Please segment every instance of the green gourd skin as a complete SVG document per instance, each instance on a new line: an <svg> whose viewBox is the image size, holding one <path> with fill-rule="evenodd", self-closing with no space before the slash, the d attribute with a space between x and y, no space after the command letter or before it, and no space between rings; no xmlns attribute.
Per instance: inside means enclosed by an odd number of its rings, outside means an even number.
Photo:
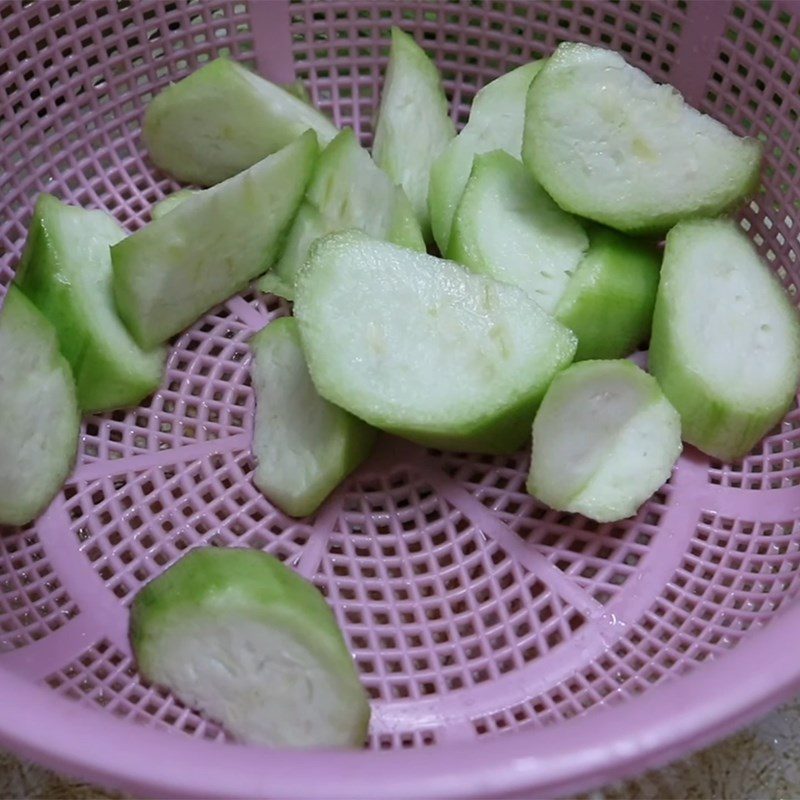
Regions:
<svg viewBox="0 0 800 800"><path fill-rule="evenodd" d="M656 246L649 242L628 237L610 229L599 226L589 226L589 249L568 284L555 310L555 317L574 332L579 339L575 361L620 358L628 355L649 338L660 273L661 256Z"/></svg>
<svg viewBox="0 0 800 800"><path fill-rule="evenodd" d="M170 194L160 201L154 204L151 210L151 216L152 220L157 220L176 208L185 201L197 194L199 190L183 189Z"/></svg>

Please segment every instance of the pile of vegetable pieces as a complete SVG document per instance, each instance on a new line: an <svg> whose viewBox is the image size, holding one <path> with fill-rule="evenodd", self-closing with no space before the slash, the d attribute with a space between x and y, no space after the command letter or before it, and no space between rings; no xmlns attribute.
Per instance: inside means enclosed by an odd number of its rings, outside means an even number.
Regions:
<svg viewBox="0 0 800 800"><path fill-rule="evenodd" d="M159 93L146 112L143 134L152 161L175 178L207 189L180 191L153 208L153 223L128 237L106 213L68 207L47 194L38 199L24 254L0 317L0 524L26 524L48 504L72 467L78 439L79 413L137 404L160 385L166 343L214 306L253 283L293 301L293 316L274 321L251 339L257 408L254 426L255 484L290 516L313 514L334 487L368 455L379 429L434 448L483 453L515 452L533 435L528 490L548 505L605 522L629 517L668 477L685 441L719 460L741 458L782 418L794 399L800 374L800 325L793 305L736 223L726 217L758 184L762 148L688 106L673 88L655 83L613 51L565 43L548 59L521 66L487 85L475 97L467 125L456 135L437 68L409 35L394 29L371 156L349 128L339 131L300 94L278 86L223 58ZM132 637L144 673L216 716L242 739L271 744L359 744L370 713L341 635L324 602L305 582L262 553L194 553L143 590L134 606ZM626 357L649 341L649 374ZM298 664L314 701L292 680Z"/></svg>

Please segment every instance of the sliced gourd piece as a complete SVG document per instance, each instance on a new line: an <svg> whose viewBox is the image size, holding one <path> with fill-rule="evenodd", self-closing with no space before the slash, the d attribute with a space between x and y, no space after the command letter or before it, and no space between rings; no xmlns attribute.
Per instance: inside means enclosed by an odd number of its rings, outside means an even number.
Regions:
<svg viewBox="0 0 800 800"><path fill-rule="evenodd" d="M287 145L309 129L315 131L324 146L339 132L325 116L291 92L272 83L231 60L219 58L180 81L167 87L152 100L146 112L143 128L144 142L155 164L179 180L204 186L214 185L248 168Z"/></svg>
<svg viewBox="0 0 800 800"><path fill-rule="evenodd" d="M455 216L447 256L472 270L521 288L547 312L553 312L588 247L588 238L582 225L572 216L562 211L536 182L520 162L502 150L475 156L472 173Z"/></svg>
<svg viewBox="0 0 800 800"><path fill-rule="evenodd" d="M294 309L313 381L322 396L374 426L428 446L491 453L513 452L527 439L535 410L553 375L571 361L576 344L575 337L517 288L471 273L456 264L370 238L352 230L317 241L298 279Z"/></svg>
<svg viewBox="0 0 800 800"><path fill-rule="evenodd" d="M259 463L253 481L263 493L286 513L300 518L314 512L336 486L367 457L375 440L375 430L320 396L310 378L295 318L287 317L271 323L251 339L250 345L254 355L253 376L256 404L253 451Z"/></svg>
<svg viewBox="0 0 800 800"><path fill-rule="evenodd" d="M183 189L170 194L160 201L154 204L151 210L151 216L152 220L160 219L183 202L193 196L199 193L199 190Z"/></svg>
<svg viewBox="0 0 800 800"><path fill-rule="evenodd" d="M681 451L680 417L660 389L656 380L628 360L588 361L573 365L556 376L547 392L534 422L531 466L527 486L529 492L556 510L580 513L600 522L609 522L632 516L641 504L669 478L671 470Z"/></svg>
<svg viewBox="0 0 800 800"><path fill-rule="evenodd" d="M455 135L455 127L448 113L448 105L437 68L412 37L397 28L393 28L389 61L382 93L374 139L373 154L376 164L384 170L394 182L402 187L411 203L426 241L431 239L430 220L428 205L428 189L431 166Z"/></svg>
<svg viewBox="0 0 800 800"><path fill-rule="evenodd" d="M140 672L146 679L166 687L188 705L200 709L223 724L229 732L245 743L292 748L361 746L365 740L370 714L369 702L334 616L318 589L272 556L257 550L211 547L194 549L138 593L131 608L130 637Z"/></svg>
<svg viewBox="0 0 800 800"><path fill-rule="evenodd" d="M134 405L153 392L161 382L166 354L163 348L144 351L134 341L117 314L113 298L110 246L124 239L125 233L110 216L101 211L90 211L63 204L50 195L42 194L38 199L26 247L17 274L17 284L56 329L62 353L70 364L77 389L78 404L83 412L100 411Z"/></svg>
<svg viewBox="0 0 800 800"><path fill-rule="evenodd" d="M322 152L309 185L304 202L293 224L281 257L275 267L262 281L261 289L293 299L295 276L306 261L310 245L318 238L332 232L353 228L361 230L375 238L388 240L400 245L423 251L425 246L420 229L405 193L391 181L359 144L352 129L344 129Z"/></svg>
<svg viewBox="0 0 800 800"><path fill-rule="evenodd" d="M315 206L304 200L301 204L290 228L280 256L274 267L258 280L258 287L262 292L271 293L290 300L294 299L294 291L295 277L306 261L310 246L320 237L332 231L332 223L317 210Z"/></svg>
<svg viewBox="0 0 800 800"><path fill-rule="evenodd" d="M662 233L686 216L715 215L736 204L757 186L762 147L755 140L737 137L720 123L688 106L672 86L655 84L645 73L627 64L618 53L582 44L567 43L560 45L530 87L527 102L523 149L523 160L548 193L563 209L630 233Z"/></svg>
<svg viewBox="0 0 800 800"><path fill-rule="evenodd" d="M520 158L526 97L531 82L545 61L537 61L517 68L486 85L476 94L471 107L469 121L438 157L431 168L428 201L433 236L442 254L448 252L451 224L471 173L475 154L501 149L516 158Z"/></svg>
<svg viewBox="0 0 800 800"><path fill-rule="evenodd" d="M579 339L575 360L621 358L631 353L649 337L658 283L661 258L655 246L640 240L629 238L610 229L594 226L589 232L589 249L570 280L555 310L555 317L573 331Z"/></svg>
<svg viewBox="0 0 800 800"><path fill-rule="evenodd" d="M795 309L767 266L763 264L749 240L731 220L700 220L681 223L668 234L654 316L649 359L650 369L681 416L684 440L721 460L733 460L746 454L784 415L793 402L800 377L800 323Z"/></svg>
<svg viewBox="0 0 800 800"><path fill-rule="evenodd" d="M392 243L425 252L425 244L413 210L404 191L393 183L384 171L377 167L367 152L360 146L352 129L347 128L322 153L308 189L306 199L324 215L335 220L339 226L355 227L375 238L391 237Z"/></svg>
<svg viewBox="0 0 800 800"><path fill-rule="evenodd" d="M115 297L120 314L138 343L145 348L152 347L184 329L210 308L242 289L272 265L286 231L301 201L316 159L318 148L314 132L308 132L287 147L221 184L187 199L170 213L112 247Z"/></svg>
<svg viewBox="0 0 800 800"><path fill-rule="evenodd" d="M60 354L57 337L54 328L17 287L10 286L0 313L0 525L23 525L34 519L52 500L69 474L77 452L80 420L74 384L68 363Z"/></svg>

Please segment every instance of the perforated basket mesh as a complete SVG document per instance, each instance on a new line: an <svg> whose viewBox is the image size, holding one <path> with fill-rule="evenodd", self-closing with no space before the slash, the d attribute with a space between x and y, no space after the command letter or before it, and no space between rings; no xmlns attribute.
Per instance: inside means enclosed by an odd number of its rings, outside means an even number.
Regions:
<svg viewBox="0 0 800 800"><path fill-rule="evenodd" d="M252 409L247 340L254 331L290 310L283 301L251 291L215 309L174 341L163 386L144 407L86 418L76 470L45 516L25 529L3 531L0 541L0 699L21 709L0 719L3 741L65 770L155 794L425 795L576 788L679 753L763 708L800 679L800 660L790 663L800 570L800 412L797 407L747 458L736 464L719 464L688 448L669 482L630 520L608 526L546 509L523 491L528 456L492 457L443 454L384 438L374 456L311 518L298 522L283 515L253 488L249 443ZM316 104L369 143L392 24L411 30L441 66L456 121L463 125L476 89L510 68L547 54L565 38L611 46L659 80L671 81L700 109L767 144L763 184L740 220L793 299L797 299L800 13L796 4L760 2L595 3L467 2L87 2L6 0L0 4L0 81L5 112L1 125L0 295L12 278L36 195L46 190L69 202L109 210L132 232L147 222L152 204L177 187L149 164L139 135L142 112L154 93L220 54L228 54L277 81L303 80ZM244 545L270 551L316 583L342 625L375 709L367 752L352 755L282 754L223 746L224 731L136 675L126 637L127 608L138 589L195 544Z"/></svg>

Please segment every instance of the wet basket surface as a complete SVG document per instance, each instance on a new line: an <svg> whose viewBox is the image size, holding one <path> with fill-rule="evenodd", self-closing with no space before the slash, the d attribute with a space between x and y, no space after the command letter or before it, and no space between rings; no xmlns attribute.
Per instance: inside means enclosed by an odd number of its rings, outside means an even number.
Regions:
<svg viewBox="0 0 800 800"><path fill-rule="evenodd" d="M297 522L283 515L254 489L249 444L252 409L247 339L256 329L289 311L286 303L252 290L218 307L174 341L162 388L141 408L85 418L76 470L43 518L23 529L4 529L0 546L0 743L59 769L139 794L198 796L537 796L577 790L674 757L733 729L800 686L800 411L798 407L740 464L719 464L688 448L670 480L632 520L606 526L546 509L523 491L528 456L480 457L428 451L385 436L373 457L311 518ZM509 68L548 54L561 39L586 41L616 48L656 79L673 82L699 109L767 143L763 184L740 221L796 301L800 148L800 6L777 2L414 2L104 2L0 0L0 196L0 297L12 279L36 195L45 189L70 202L109 210L132 232L148 222L151 205L176 187L147 161L139 133L143 108L156 91L223 53L278 81L303 80L316 104L369 143L392 24L410 30L437 60L459 125L477 89ZM126 638L127 610L138 588L200 543L267 549L315 582L336 612L374 704L368 750L354 753L273 752L231 744L221 729L136 675Z"/></svg>

